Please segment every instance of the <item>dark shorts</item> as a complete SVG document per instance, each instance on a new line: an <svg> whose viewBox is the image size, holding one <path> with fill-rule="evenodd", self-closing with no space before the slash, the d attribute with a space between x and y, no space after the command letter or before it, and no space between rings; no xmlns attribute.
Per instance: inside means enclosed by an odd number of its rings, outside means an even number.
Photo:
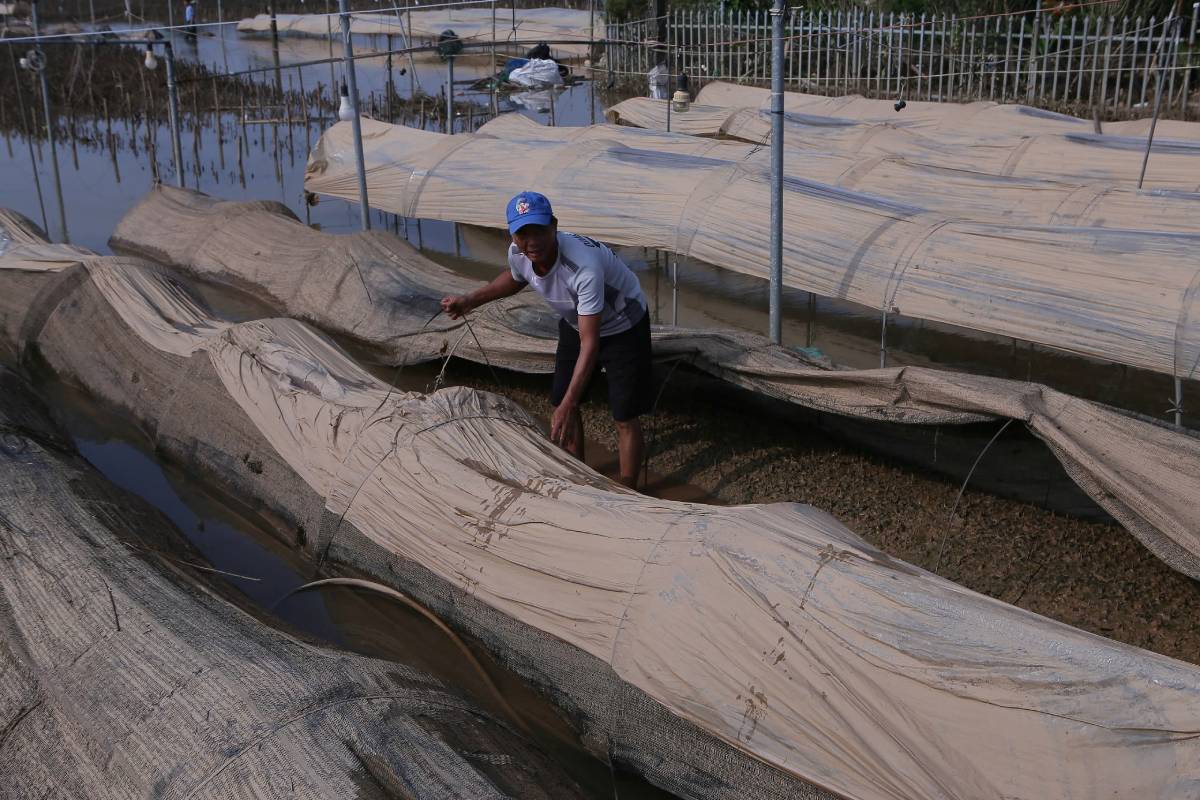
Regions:
<svg viewBox="0 0 1200 800"><path fill-rule="evenodd" d="M607 378L608 398L614 420L620 422L632 420L652 410L653 400L653 373L649 314L645 312L639 322L624 332L600 338L597 368L603 367ZM555 375L551 399L554 406L559 406L571 383L580 348L579 333L565 321L560 319Z"/></svg>

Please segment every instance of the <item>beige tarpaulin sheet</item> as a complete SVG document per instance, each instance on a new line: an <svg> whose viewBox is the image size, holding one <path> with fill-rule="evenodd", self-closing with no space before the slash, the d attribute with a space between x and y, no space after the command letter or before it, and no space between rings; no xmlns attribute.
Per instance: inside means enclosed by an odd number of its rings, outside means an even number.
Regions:
<svg viewBox="0 0 1200 800"><path fill-rule="evenodd" d="M434 678L403 665L315 646L260 622L191 577L203 561L159 512L100 477L55 429L26 384L0 366L0 685L0 794L5 798L208 798L214 800L287 797L405 797L425 800L582 797L580 790L534 746L472 702L450 692Z"/></svg>
<svg viewBox="0 0 1200 800"><path fill-rule="evenodd" d="M1200 234L1017 225L973 221L791 175L785 177L783 268L785 284L911 318L927 319L1046 345L1073 353L1185 377L1195 375L1200 357L1200 321L1193 318L1200 288ZM503 140L477 135L448 136L363 120L369 196L373 207L408 217L450 220L502 228L505 203L514 193L534 187L550 197L563 228L611 243L661 248L742 273L766 277L769 263L769 171L753 164L634 148L602 140L583 143ZM307 190L358 201L350 123L339 123L325 133L311 154L305 184Z"/></svg>
<svg viewBox="0 0 1200 800"><path fill-rule="evenodd" d="M784 154L785 171L807 179L960 216L1019 224L1074 225L1131 228L1150 230L1196 232L1200 217L1200 194L1158 190L1142 190L1127 186L993 175L924 163L896 155L857 156L817 151L803 147L789 147ZM635 148L769 165L769 148L736 140L705 138L620 125L544 126L520 114L502 114L480 127L479 133L505 139L580 143L601 140L616 142Z"/></svg>
<svg viewBox="0 0 1200 800"><path fill-rule="evenodd" d="M406 11L398 16L395 12L356 13L351 16L351 30L353 34L405 36L410 27L413 42L434 43L443 31L451 29L465 42L490 42L495 29L498 48L509 40L525 43L525 48L540 40L555 41L550 45L552 53L560 57L584 57L587 53L591 21L598 38L602 37L605 29L602 15L598 13L590 21L588 11L553 7L516 9L516 33L513 29L514 10L510 7L485 5L481 7L459 7ZM326 36L332 34L340 37L340 18L332 15L276 14L276 22L279 35ZM261 14L238 22L237 31L245 33L262 33L270 31L270 14ZM486 56L486 48L467 52ZM568 40L578 40L580 44L571 44Z"/></svg>
<svg viewBox="0 0 1200 800"><path fill-rule="evenodd" d="M219 441L235 409L338 518L325 550L338 554L385 552L388 559L362 565L382 580L394 582L403 562L412 561L465 594L464 605L479 604L541 632L545 648L561 642L604 664L678 717L721 739L732 750L850 798L1188 798L1200 788L1200 674L1195 667L1085 633L979 595L876 551L825 513L798 504L720 507L656 500L620 488L549 444L522 410L500 397L459 387L425 395L392 391L303 323L278 319L232 324L210 318L185 289L143 262L106 257L42 278L63 283L24 298L0 292L10 309L22 301L39 324L22 326L52 367L129 406L152 425L174 424L183 411L209 410L186 420ZM171 387L212 374L211 389L174 398ZM120 376L135 365L144 372L136 386ZM656 731L665 747L677 731Z"/></svg>
<svg viewBox="0 0 1200 800"><path fill-rule="evenodd" d="M91 251L85 248L68 245L50 245L37 228L22 216L6 209L0 208L0 255L10 264L25 263L31 266L52 262L68 264L78 261L81 257L95 254Z"/></svg>
<svg viewBox="0 0 1200 800"><path fill-rule="evenodd" d="M987 134L997 129L1018 129L1025 133L1077 133L1094 131L1093 121L1020 104L1003 104L990 101L981 101L963 104L913 100L906 100L906 106L901 112L895 112L893 99L871 99L857 95L829 96L784 92L784 110L822 116L867 121L900 122L907 126L970 131ZM696 102L716 106L769 109L771 93L768 89L718 81L706 84L697 94ZM1200 140L1200 123L1166 119L1157 122L1156 137ZM1152 121L1148 117L1144 119L1102 122L1102 132L1119 136L1146 137Z"/></svg>
<svg viewBox="0 0 1200 800"><path fill-rule="evenodd" d="M1087 182L1110 182L1136 187L1146 146L1144 138L1078 132L1029 134L1023 126L1024 119L1010 120L999 117L983 130L963 130L914 126L899 122L871 122L786 112L784 138L786 149L799 148L867 157L893 154L942 167L1006 176ZM696 135L721 135L755 143L769 143L772 134L769 113L761 109L696 105L684 114L671 114L671 130ZM1192 192L1200 190L1200 141L1156 137L1145 176L1146 187ZM635 98L621 102L606 111L608 121L656 130L666 130L668 101ZM714 129L710 122L723 115L723 121ZM682 120L697 111L696 121Z"/></svg>
<svg viewBox="0 0 1200 800"><path fill-rule="evenodd" d="M430 261L399 238L382 231L333 236L304 226L282 207L271 203L219 202L195 192L159 186L122 219L110 243L116 250L144 255L183 268L200 277L236 286L324 329L363 342L391 362L403 364L455 355L514 370L552 371L557 332L554 314L531 291L483 308L470 327L437 314L439 298L479 286ZM956 424L1003 416L1021 421L1048 444L1076 483L1172 567L1200 579L1200 524L1194 511L1194 498L1200 495L1200 440L1036 384L917 368L827 371L797 354L748 333L654 327L654 349L659 358L685 358L692 366L754 392L808 407L861 418L911 423Z"/></svg>

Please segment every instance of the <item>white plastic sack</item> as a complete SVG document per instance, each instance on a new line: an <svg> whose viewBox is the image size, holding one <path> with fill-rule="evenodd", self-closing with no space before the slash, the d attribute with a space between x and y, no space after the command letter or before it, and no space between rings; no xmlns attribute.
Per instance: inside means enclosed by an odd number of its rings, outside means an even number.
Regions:
<svg viewBox="0 0 1200 800"><path fill-rule="evenodd" d="M660 100L665 100L669 99L669 89L670 77L665 64L658 64L647 72L649 92L649 98Z"/></svg>
<svg viewBox="0 0 1200 800"><path fill-rule="evenodd" d="M509 76L509 81L522 86L537 88L559 85L563 83L559 70L557 62L549 59L532 59L525 64L513 70Z"/></svg>

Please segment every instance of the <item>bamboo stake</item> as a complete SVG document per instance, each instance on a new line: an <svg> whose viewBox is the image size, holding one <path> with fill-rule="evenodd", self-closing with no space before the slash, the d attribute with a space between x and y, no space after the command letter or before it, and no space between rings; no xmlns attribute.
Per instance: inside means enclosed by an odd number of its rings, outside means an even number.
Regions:
<svg viewBox="0 0 1200 800"><path fill-rule="evenodd" d="M1103 111L1107 104L1108 88L1108 81L1112 48L1115 19L1111 15L1108 20L1105 48L1105 55L1102 69L1101 84L1101 92L1099 106Z"/></svg>
<svg viewBox="0 0 1200 800"><path fill-rule="evenodd" d="M945 89L945 82L948 70L946 56L947 30L947 18L943 14L940 35L940 45L938 77L938 101L943 102L946 100Z"/></svg>
<svg viewBox="0 0 1200 800"><path fill-rule="evenodd" d="M1063 37L1063 31L1065 23L1065 19L1060 16L1058 22L1058 28L1055 40L1055 53L1053 73L1051 92L1050 96L1052 100L1058 100L1058 85L1060 69Z"/></svg>

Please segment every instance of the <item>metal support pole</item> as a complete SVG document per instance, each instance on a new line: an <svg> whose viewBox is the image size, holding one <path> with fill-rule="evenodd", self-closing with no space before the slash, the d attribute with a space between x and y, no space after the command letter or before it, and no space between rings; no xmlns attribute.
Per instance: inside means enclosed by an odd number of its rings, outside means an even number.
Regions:
<svg viewBox="0 0 1200 800"><path fill-rule="evenodd" d="M881 318L881 331L880 354L880 369L887 367L887 333L888 311L884 308Z"/></svg>
<svg viewBox="0 0 1200 800"><path fill-rule="evenodd" d="M454 130L454 108L453 97L454 75L454 56L449 56L447 61L446 111L445 133L449 134L453 134Z"/></svg>
<svg viewBox="0 0 1200 800"><path fill-rule="evenodd" d="M492 35L490 47L491 61L490 73L492 73L491 78L491 110L493 117L498 116L498 83L496 75L496 50L497 14L496 0L492 0L491 6L492 26Z"/></svg>
<svg viewBox="0 0 1200 800"><path fill-rule="evenodd" d="M1138 189L1142 189L1162 102L1168 51L1174 46L1180 17L1179 10L1180 3L1178 0L1164 29L1164 42L1158 53L1158 71L1154 109L1138 183Z"/></svg>
<svg viewBox="0 0 1200 800"><path fill-rule="evenodd" d="M1183 398L1182 393L1182 379L1177 376L1174 379L1175 397L1174 412L1175 427L1182 427Z"/></svg>
<svg viewBox="0 0 1200 800"><path fill-rule="evenodd" d="M779 345L782 339L782 256L783 234L783 154L784 60L783 43L785 6L783 0L775 0L771 13L772 19L772 76L771 99L772 138L771 147L771 208L769 318L770 340Z"/></svg>
<svg viewBox="0 0 1200 800"><path fill-rule="evenodd" d="M178 100L178 93L175 78L173 47L169 40L164 42L167 84L169 104L169 120L172 144L173 165L175 169L178 187L184 188L185 184L183 160L181 146Z"/></svg>
<svg viewBox="0 0 1200 800"><path fill-rule="evenodd" d="M350 27L351 19L348 10L348 0L338 0L344 48L344 69L347 82L349 98L353 114L352 125L360 198L360 218L361 226L364 231L370 230L370 220L360 119L355 66Z"/></svg>
<svg viewBox="0 0 1200 800"><path fill-rule="evenodd" d="M671 274L672 300L672 326L678 326L678 256L672 257Z"/></svg>
<svg viewBox="0 0 1200 800"><path fill-rule="evenodd" d="M61 181L53 126L49 92L47 78L45 72L45 58L42 50L38 46L37 53L42 56L40 60L41 64L38 72L42 94L44 117L51 158L57 205L62 241L66 243L70 242L66 220ZM37 0L31 0L31 26L34 37L39 36L38 7Z"/></svg>

